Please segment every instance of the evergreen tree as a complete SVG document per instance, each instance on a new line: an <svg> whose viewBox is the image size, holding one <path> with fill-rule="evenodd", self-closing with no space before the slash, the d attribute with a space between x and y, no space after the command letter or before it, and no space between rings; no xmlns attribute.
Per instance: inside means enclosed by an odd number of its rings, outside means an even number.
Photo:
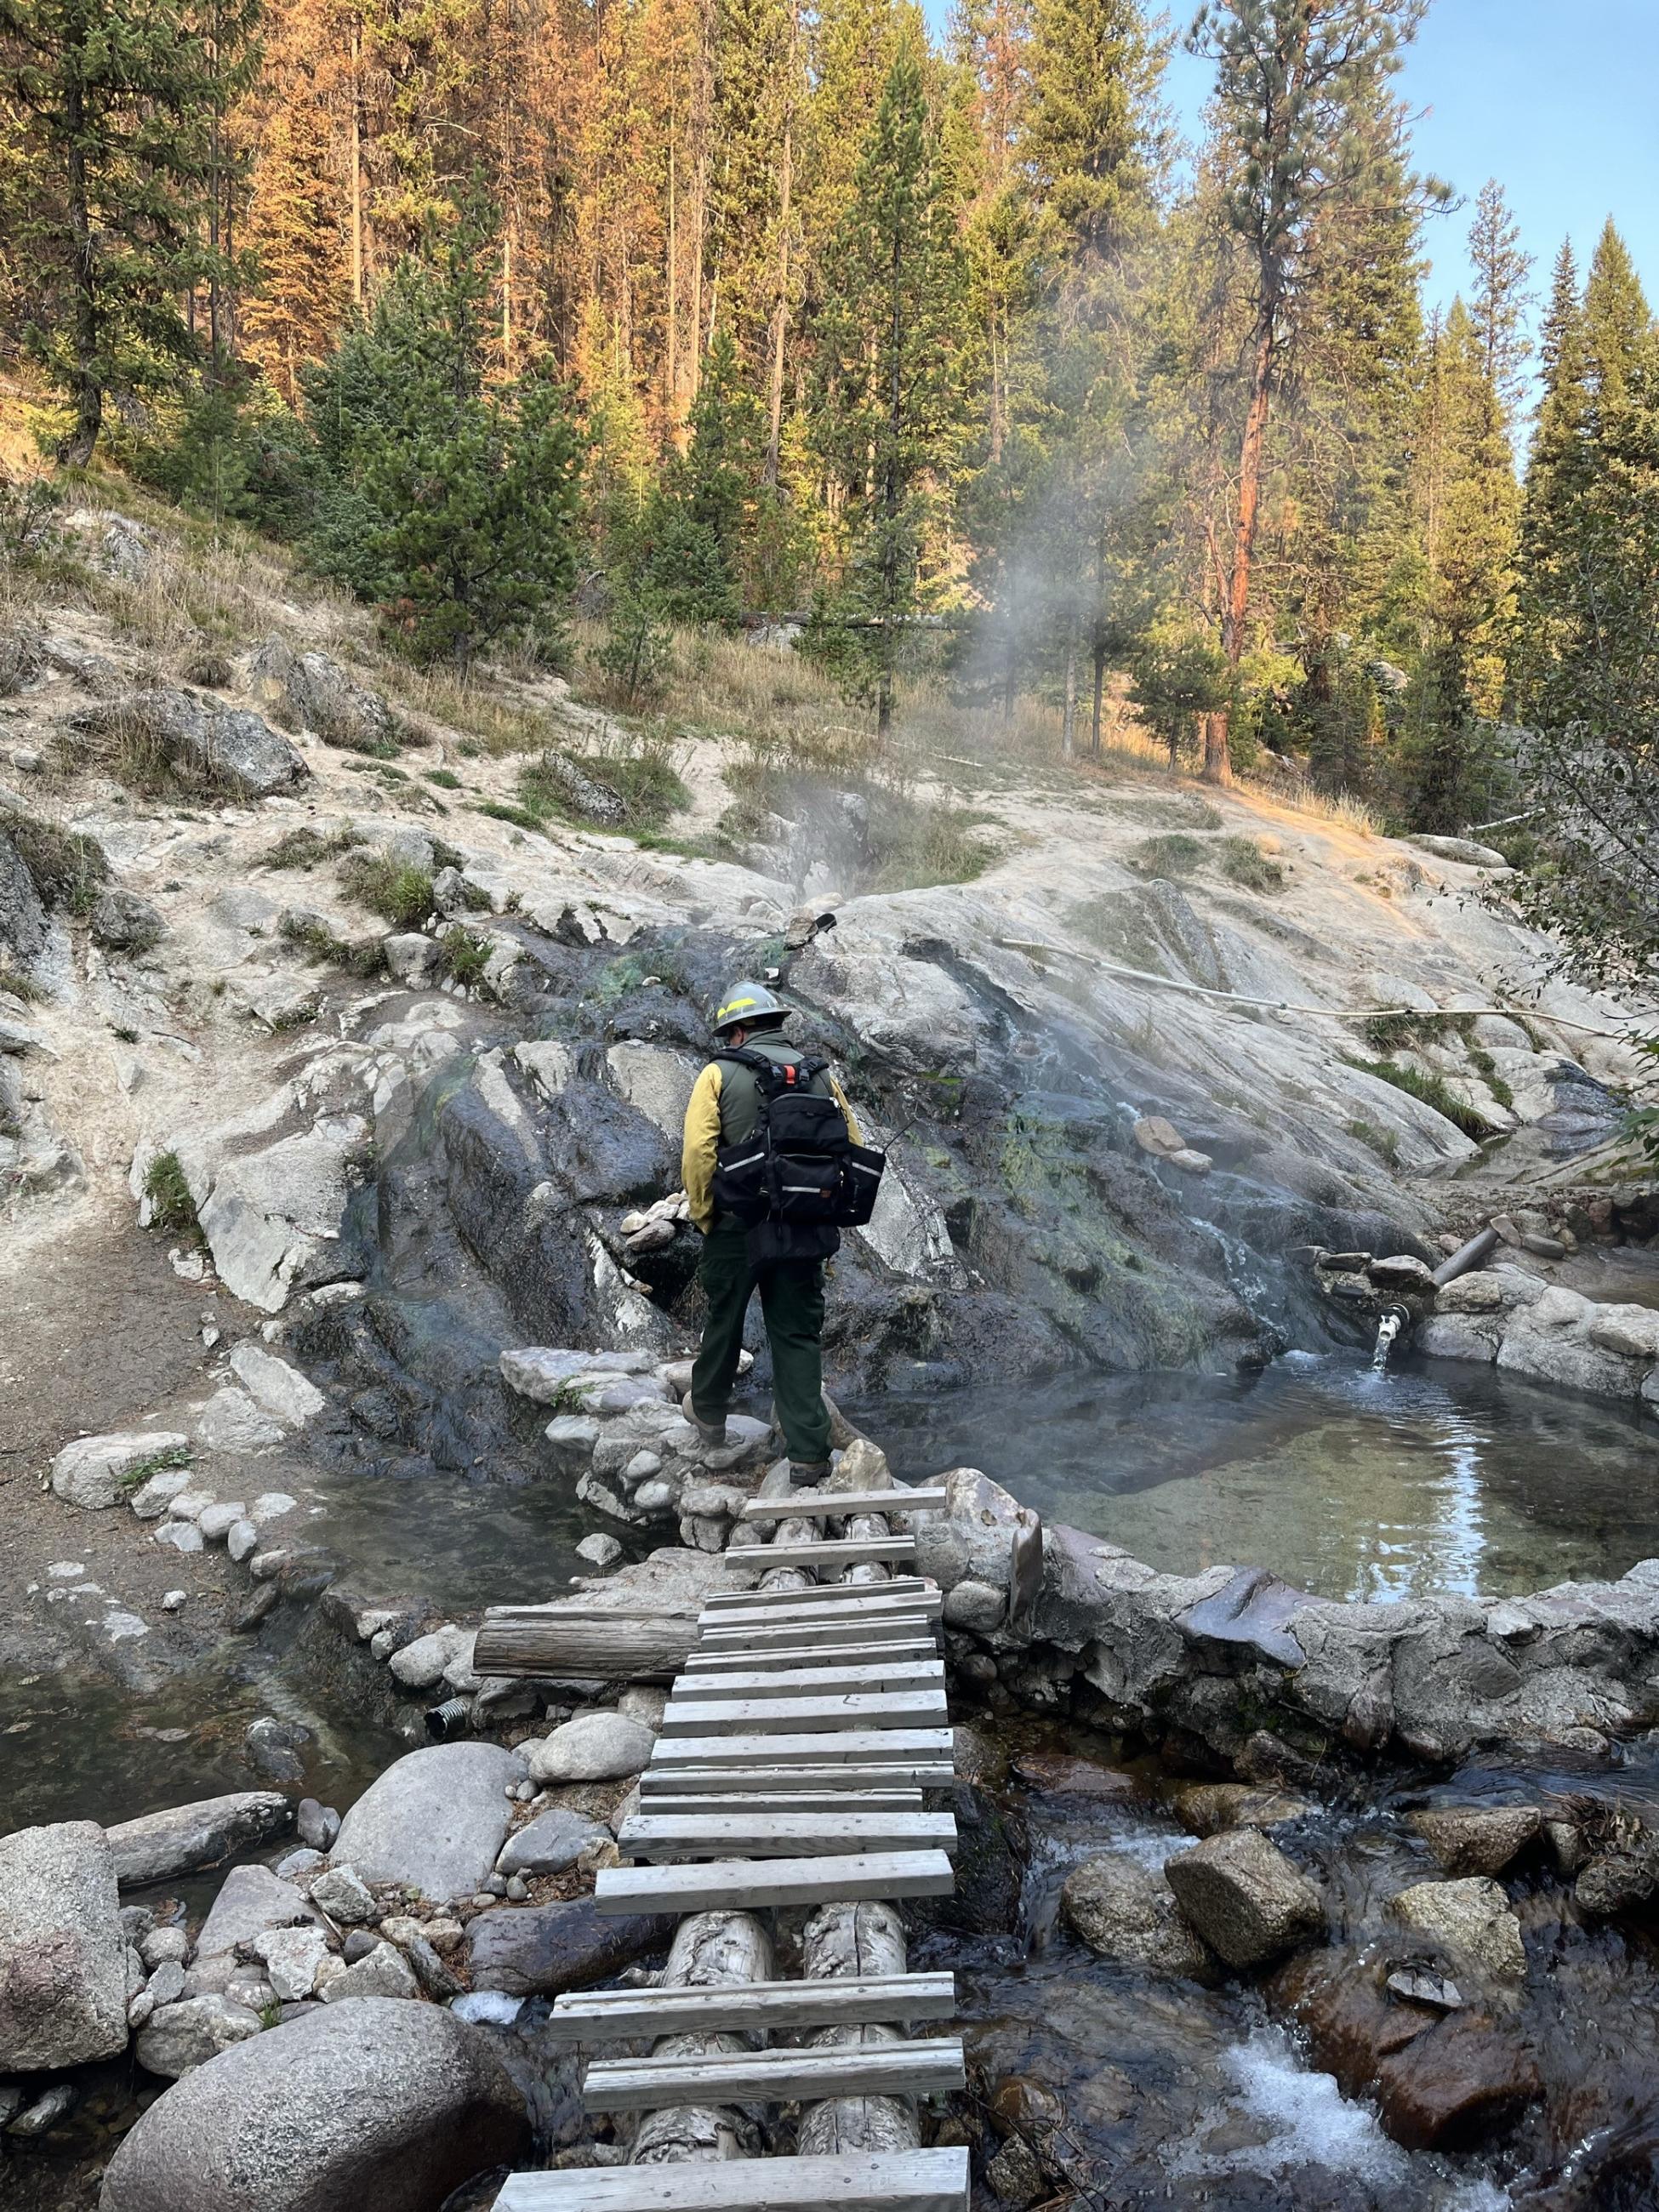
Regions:
<svg viewBox="0 0 1659 2212"><path fill-rule="evenodd" d="M822 272L826 292L818 322L817 440L836 483L848 550L838 615L849 624L862 678L874 692L880 734L890 728L899 630L916 605L928 506L939 495L950 464L959 410L952 351L960 328L963 275L956 217L924 75L919 36L914 30L901 40L854 173L853 193Z"/></svg>
<svg viewBox="0 0 1659 2212"><path fill-rule="evenodd" d="M257 274L244 307L241 327L246 350L289 407L298 404L301 368L319 359L335 337L349 296L339 181L334 172L330 101L339 84L339 58L324 10L309 5L291 9L277 30L283 51L269 60L257 116L249 119L255 154L245 238Z"/></svg>
<svg viewBox="0 0 1659 2212"><path fill-rule="evenodd" d="M1236 675L1245 655L1271 414L1297 341L1309 258L1362 204L1376 175L1381 150L1376 134L1356 125L1372 112L1378 84L1399 67L1401 49L1420 24L1428 0L1212 0L1199 17L1189 43L1218 63L1215 129L1226 222L1241 246L1249 318L1238 374L1241 406L1231 513L1211 521L1220 573L1219 629L1223 650ZM1230 775L1228 713L1209 718L1204 775L1224 782Z"/></svg>
<svg viewBox="0 0 1659 2212"><path fill-rule="evenodd" d="M26 207L9 241L30 299L23 348L68 394L72 419L58 444L60 461L82 466L90 460L104 425L106 398L176 389L199 353L182 301L228 281L234 260L217 213L227 171L222 124L255 70L255 0L0 0L0 104L21 120Z"/></svg>
<svg viewBox="0 0 1659 2212"><path fill-rule="evenodd" d="M1498 179L1489 179L1479 196L1469 238L1469 255L1476 279L1468 308L1484 377L1498 400L1506 435L1512 434L1520 410L1530 348L1526 331L1526 317L1532 296L1528 287L1534 259L1521 248L1521 234Z"/></svg>
<svg viewBox="0 0 1659 2212"><path fill-rule="evenodd" d="M491 641L547 621L573 584L581 450L558 386L534 371L509 384L484 385L486 275L477 247L489 226L475 216L442 245L398 265L367 319L349 331L333 356L305 379L308 412L327 486L311 540L315 564L380 605L389 629L418 659L465 662Z"/></svg>

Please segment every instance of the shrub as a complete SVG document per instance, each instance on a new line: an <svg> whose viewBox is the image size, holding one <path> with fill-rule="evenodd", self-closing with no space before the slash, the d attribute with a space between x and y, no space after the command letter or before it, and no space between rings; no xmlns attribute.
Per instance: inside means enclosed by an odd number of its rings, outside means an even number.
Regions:
<svg viewBox="0 0 1659 2212"><path fill-rule="evenodd" d="M90 836L70 831L21 811L0 811L0 831L11 842L43 902L82 918L88 915L111 872L101 847Z"/></svg>
<svg viewBox="0 0 1659 2212"><path fill-rule="evenodd" d="M341 870L341 884L346 893L368 909L403 929L417 927L433 910L434 883L430 873L412 863L398 861L388 854L358 852L349 856Z"/></svg>
<svg viewBox="0 0 1659 2212"><path fill-rule="evenodd" d="M493 950L490 941L454 924L439 939L440 963L444 975L468 989L481 982Z"/></svg>
<svg viewBox="0 0 1659 2212"><path fill-rule="evenodd" d="M256 861L256 865L270 870L308 870L325 860L337 858L361 841L348 831L327 837L308 827L301 827L287 832Z"/></svg>
<svg viewBox="0 0 1659 2212"><path fill-rule="evenodd" d="M28 977L0 962L0 994L9 994L29 1005L43 1003L48 995Z"/></svg>
<svg viewBox="0 0 1659 2212"><path fill-rule="evenodd" d="M180 1235L198 1243L203 1241L195 1204L176 1152L169 1150L156 1156L147 1171L143 1190L151 1205L151 1225L165 1235Z"/></svg>
<svg viewBox="0 0 1659 2212"><path fill-rule="evenodd" d="M1142 875L1169 878L1193 873L1206 859L1208 848L1200 839L1179 831L1152 837L1142 842L1130 854L1130 864Z"/></svg>
<svg viewBox="0 0 1659 2212"><path fill-rule="evenodd" d="M1439 1075L1420 1071L1410 1066L1386 1060L1374 1060L1350 1058L1347 1063L1389 1083L1438 1112L1468 1137L1478 1141L1495 1133L1485 1116L1462 1100Z"/></svg>
<svg viewBox="0 0 1659 2212"><path fill-rule="evenodd" d="M1286 880L1285 870L1278 860L1265 854L1255 840L1231 835L1221 841L1222 872L1231 880L1247 889L1264 892L1276 892L1284 890Z"/></svg>

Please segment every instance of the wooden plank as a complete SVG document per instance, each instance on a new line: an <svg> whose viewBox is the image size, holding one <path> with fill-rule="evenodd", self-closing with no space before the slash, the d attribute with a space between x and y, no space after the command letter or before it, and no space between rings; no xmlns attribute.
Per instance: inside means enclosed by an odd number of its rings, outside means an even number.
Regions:
<svg viewBox="0 0 1659 2212"><path fill-rule="evenodd" d="M641 2111L688 2104L726 2105L751 2100L777 2103L869 2095L902 2096L951 2093L966 2086L963 2048L958 2038L936 2038L862 2045L769 2048L763 2051L694 2054L598 2061L587 2068L582 2100L593 2112Z"/></svg>
<svg viewBox="0 0 1659 2212"><path fill-rule="evenodd" d="M914 1758L892 1763L807 1763L741 1767L711 1765L666 1765L643 1772L639 1781L642 1802L653 1805L662 1795L727 1792L769 1799L775 1796L835 1790L854 1792L866 1789L902 1785L908 1788L949 1787L955 1778L950 1759L921 1760Z"/></svg>
<svg viewBox="0 0 1659 2212"><path fill-rule="evenodd" d="M791 1734L818 1729L909 1728L944 1724L948 1717L947 1698L942 1687L891 1692L854 1692L814 1696L669 1698L660 1723L659 1740L722 1734Z"/></svg>
<svg viewBox="0 0 1659 2212"><path fill-rule="evenodd" d="M921 1658L901 1658L884 1662L825 1663L784 1668L688 1670L675 1680L673 1697L712 1699L759 1695L793 1696L866 1692L896 1692L911 1689L944 1688L944 1662L936 1655Z"/></svg>
<svg viewBox="0 0 1659 2212"><path fill-rule="evenodd" d="M642 1806L653 1814L737 1813L750 1814L762 1808L791 1812L919 1812L923 1809L923 1791L919 1788L858 1790L830 1787L783 1792L763 1784L753 1791L677 1795L668 1791L641 1797Z"/></svg>
<svg viewBox="0 0 1659 2212"><path fill-rule="evenodd" d="M749 1656L742 1649L697 1649L689 1655L682 1679L701 1682L751 1668L786 1670L794 1667L828 1663L820 1641L801 1642L796 1632L790 1632L780 1641L757 1637ZM837 1665L893 1663L937 1659L939 1646L931 1634L902 1637L833 1647L833 1661Z"/></svg>
<svg viewBox="0 0 1659 2212"><path fill-rule="evenodd" d="M942 1594L930 1577L896 1577L878 1583L852 1584L842 1582L815 1584L805 1589L708 1590L702 1601L702 1617L729 1608L776 1605L786 1606L806 1601L823 1607L876 1599L892 1600L902 1598L919 1602L942 1600ZM787 1564L780 1555L782 1547L749 1547L758 1553L757 1565L768 1568ZM729 1562L731 1552L722 1555Z"/></svg>
<svg viewBox="0 0 1659 2212"><path fill-rule="evenodd" d="M816 1518L844 1517L854 1514L896 1512L908 1515L947 1510L948 1494L944 1487L859 1492L805 1492L751 1499L743 1509L742 1519L747 1522L763 1522L799 1517Z"/></svg>
<svg viewBox="0 0 1659 2212"><path fill-rule="evenodd" d="M823 1982L796 1980L755 1982L673 1990L627 1989L564 1993L555 2000L550 2026L556 2037L573 2043L687 2033L775 2032L802 2027L878 2022L902 2024L951 2017L956 2003L954 1977L948 1971Z"/></svg>
<svg viewBox="0 0 1659 2212"><path fill-rule="evenodd" d="M747 1650L763 1650L797 1644L805 1637L819 1647L842 1647L855 1644L932 1642L937 1650L939 1614L902 1608L874 1617L865 1613L828 1614L815 1620L784 1619L748 1612L730 1621L723 1615L718 1626L708 1624L702 1628L697 1650L712 1657Z"/></svg>
<svg viewBox="0 0 1659 2212"><path fill-rule="evenodd" d="M707 1910L748 1910L867 1899L887 1899L950 1894L955 1884L949 1859L942 1850L750 1860L735 1859L690 1866L602 1868L597 1874L594 1902L597 1913L608 1917L647 1912L686 1913Z"/></svg>
<svg viewBox="0 0 1659 2212"><path fill-rule="evenodd" d="M868 1622L901 1621L913 1631L940 1619L943 1600L886 1596L884 1591L842 1606L830 1607L816 1602L809 1593L799 1593L793 1603L774 1607L747 1606L705 1615L699 1624L699 1641L739 1628L772 1630L791 1627L811 1635L839 1633L844 1641L849 1632Z"/></svg>
<svg viewBox="0 0 1659 2212"><path fill-rule="evenodd" d="M894 1728L769 1735L714 1735L657 1739L647 1771L655 1772L682 1766L789 1766L840 1763L900 1764L953 1760L954 1743L951 1729Z"/></svg>
<svg viewBox="0 0 1659 2212"><path fill-rule="evenodd" d="M825 1853L904 1851L928 1849L953 1850L958 1840L956 1822L949 1813L872 1811L848 1808L820 1813L757 1807L738 1813L672 1814L653 1809L627 1818L617 1838L623 1856L646 1862L746 1856L789 1856Z"/></svg>
<svg viewBox="0 0 1659 2212"><path fill-rule="evenodd" d="M821 1539L754 1546L730 1546L722 1557L728 1569L822 1568L842 1569L857 1565L913 1561L916 1555L916 1539L910 1534L890 1534L881 1536L846 1539ZM867 1592L871 1585L854 1585Z"/></svg>
<svg viewBox="0 0 1659 2212"><path fill-rule="evenodd" d="M969 2212L969 2153L965 2148L883 2154L844 2153L831 2156L745 2160L525 2173L510 2177L495 2200L495 2212Z"/></svg>

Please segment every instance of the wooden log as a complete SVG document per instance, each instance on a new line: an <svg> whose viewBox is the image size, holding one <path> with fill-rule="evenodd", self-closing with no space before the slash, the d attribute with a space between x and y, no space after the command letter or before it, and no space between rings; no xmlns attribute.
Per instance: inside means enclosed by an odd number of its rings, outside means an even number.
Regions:
<svg viewBox="0 0 1659 2212"><path fill-rule="evenodd" d="M876 1975L887 1979L905 1973L908 1947L902 1917L890 1903L837 1900L825 1904L809 1921L802 1935L802 1963L807 1978L855 1983ZM880 2091L856 2095L838 2094L810 2106L800 2117L797 2148L811 2155L855 2152L890 2154L913 2151L920 2140L915 2100ZM891 2024L867 2022L828 2024L810 2039L813 2045L872 2047L899 2041L900 2031Z"/></svg>
<svg viewBox="0 0 1659 2212"><path fill-rule="evenodd" d="M479 1674L511 1677L532 1675L605 1680L666 1680L680 1670L697 1640L698 1623L696 1613L645 1609L608 1609L564 1601L546 1606L496 1607L487 1609L474 1649Z"/></svg>
<svg viewBox="0 0 1659 2212"><path fill-rule="evenodd" d="M860 1692L807 1696L669 1698L661 1720L659 1740L720 1734L797 1733L817 1729L901 1728L942 1725L948 1717L947 1698L942 1686L891 1692Z"/></svg>
<svg viewBox="0 0 1659 2212"><path fill-rule="evenodd" d="M957 1843L957 1822L950 1813L856 1809L851 1806L822 1813L757 1804L738 1812L668 1813L653 1802L652 1809L629 1816L617 1836L623 1856L641 1862L688 1862L698 1859L901 1851L931 1848L952 1852Z"/></svg>
<svg viewBox="0 0 1659 2212"><path fill-rule="evenodd" d="M837 1571L873 1562L910 1562L915 1558L916 1540L914 1535L890 1534L861 1540L819 1538L779 1546L732 1546L723 1556L728 1568L750 1569L762 1563L769 1552L781 1555L777 1565L811 1568L817 1571Z"/></svg>
<svg viewBox="0 0 1659 2212"><path fill-rule="evenodd" d="M790 1734L739 1735L725 1734L657 1739L646 1771L653 1773L691 1766L730 1767L822 1765L839 1763L911 1765L953 1761L954 1739L950 1729L894 1728L864 1730L854 1729Z"/></svg>
<svg viewBox="0 0 1659 2212"><path fill-rule="evenodd" d="M661 1980L665 1991L771 1980L773 1958L770 1937L762 1922L742 1911L697 1911L678 1928ZM633 2166L738 2160L751 2157L760 2146L752 2121L709 2097L653 2113L640 2124L632 2154ZM653 2046L653 2059L695 2058L709 2059L749 2052L753 2038L733 2029L684 2033L678 2028ZM661 2201L671 2204L677 2201L671 2191Z"/></svg>
<svg viewBox="0 0 1659 2212"><path fill-rule="evenodd" d="M596 1877L595 1911L605 1917L649 1911L717 1913L819 1904L836 1899L888 1899L949 1894L955 1886L949 1860L944 1851L933 1850L770 1859L718 1861L699 1865L602 1868Z"/></svg>
<svg viewBox="0 0 1659 2212"><path fill-rule="evenodd" d="M949 1787L956 1778L950 1759L912 1759L889 1763L775 1763L762 1766L729 1767L718 1765L667 1765L654 1770L648 1767L639 1779L642 1804L651 1804L661 1795L726 1793L763 1796L902 1786L908 1788Z"/></svg>
<svg viewBox="0 0 1659 2212"><path fill-rule="evenodd" d="M556 2038L573 2043L587 2043L686 2032L743 2031L765 2033L870 2021L903 2022L950 2019L956 2004L954 1978L948 1971L826 1982L768 1981L676 1989L658 1988L590 1990L562 1994L555 2000L550 2027Z"/></svg>
<svg viewBox="0 0 1659 2212"><path fill-rule="evenodd" d="M511 2176L495 2199L495 2212L969 2212L969 2167L967 2148L951 2148L894 2155L788 2157L661 2172L651 2168L588 2168Z"/></svg>
<svg viewBox="0 0 1659 2212"><path fill-rule="evenodd" d="M785 2103L817 2096L850 2097L947 2093L966 2086L963 2046L958 2038L900 2039L878 2043L770 2047L763 2051L597 2061L587 2069L582 2098L588 2110L597 2112L652 2110L714 2098Z"/></svg>
<svg viewBox="0 0 1659 2212"><path fill-rule="evenodd" d="M769 1522L801 1515L809 1504L815 1518L845 1517L853 1514L875 1512L908 1515L948 1510L948 1492L942 1487L900 1492L870 1492L838 1493L829 1490L777 1498L758 1498L746 1503L741 1517L746 1522Z"/></svg>

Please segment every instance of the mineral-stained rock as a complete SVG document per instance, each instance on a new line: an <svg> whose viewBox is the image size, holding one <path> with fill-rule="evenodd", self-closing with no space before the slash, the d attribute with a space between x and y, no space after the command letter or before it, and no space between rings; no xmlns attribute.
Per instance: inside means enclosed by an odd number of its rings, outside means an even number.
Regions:
<svg viewBox="0 0 1659 2212"><path fill-rule="evenodd" d="M1378 2063L1375 2090L1383 2124L1396 2141L1410 2149L1464 2150L1488 2139L1542 2091L1538 2067L1513 2030L1473 2014L1455 2014L1444 2018Z"/></svg>
<svg viewBox="0 0 1659 2212"><path fill-rule="evenodd" d="M274 1791L245 1791L169 1808L118 1824L107 1832L119 1882L128 1887L158 1882L216 1864L239 1850L282 1832L290 1823L293 1809L286 1796Z"/></svg>
<svg viewBox="0 0 1659 2212"><path fill-rule="evenodd" d="M310 2011L189 2076L149 2108L120 2145L106 2172L99 2210L102 2212L436 2212L454 2190L480 2170L520 2161L530 2134L521 2099L486 2035L439 2008L368 1999Z"/></svg>
<svg viewBox="0 0 1659 2212"><path fill-rule="evenodd" d="M591 1897L540 1906L505 1906L479 1913L467 1926L466 1942L473 1987L514 1995L555 1994L603 1981L649 1953L665 1948L673 1935L674 1919L667 1915L599 1917Z"/></svg>
<svg viewBox="0 0 1659 2212"><path fill-rule="evenodd" d="M1319 1891L1258 1829L1245 1826L1211 1838L1166 1862L1165 1875L1172 1891L1199 1933L1231 1966L1241 1970L1262 1965L1321 1934L1325 1918Z"/></svg>
<svg viewBox="0 0 1659 2212"><path fill-rule="evenodd" d="M1473 1877L1452 1881L1420 1883L1401 1892L1390 1900L1389 1910L1397 1919L1448 1954L1454 1960L1463 1960L1503 1978L1520 1978L1525 1972L1525 1957L1519 1923L1501 1887L1490 1878Z"/></svg>
<svg viewBox="0 0 1659 2212"><path fill-rule="evenodd" d="M1607 1853L1592 1859L1577 1875L1574 1890L1575 1899L1583 1910L1602 1917L1620 1914L1644 1905L1659 1887L1659 1864L1651 1855L1632 1851Z"/></svg>
<svg viewBox="0 0 1659 2212"><path fill-rule="evenodd" d="M1070 1874L1062 1890L1061 1913L1074 1933L1100 1955L1160 1974L1204 1980L1214 1978L1218 1970L1214 1954L1181 1911L1165 1878L1122 1854L1109 1852L1085 1862Z"/></svg>
<svg viewBox="0 0 1659 2212"><path fill-rule="evenodd" d="M1516 1806L1492 1807L1455 1806L1418 1810L1407 1815L1407 1825L1422 1838L1443 1870L1456 1875L1495 1875L1540 1833L1541 1816L1537 1808Z"/></svg>
<svg viewBox="0 0 1659 2212"><path fill-rule="evenodd" d="M124 2050L127 2039L127 1943L120 1919L114 1865L104 1832L92 1821L75 1821L21 1829L0 1840L0 2070L66 2067Z"/></svg>
<svg viewBox="0 0 1659 2212"><path fill-rule="evenodd" d="M1309 1814L1316 1808L1310 1802L1283 1793L1234 1783L1194 1783L1183 1785L1175 1792L1170 1802L1179 1821L1190 1832L1204 1838L1243 1826L1267 1828L1287 1825Z"/></svg>

